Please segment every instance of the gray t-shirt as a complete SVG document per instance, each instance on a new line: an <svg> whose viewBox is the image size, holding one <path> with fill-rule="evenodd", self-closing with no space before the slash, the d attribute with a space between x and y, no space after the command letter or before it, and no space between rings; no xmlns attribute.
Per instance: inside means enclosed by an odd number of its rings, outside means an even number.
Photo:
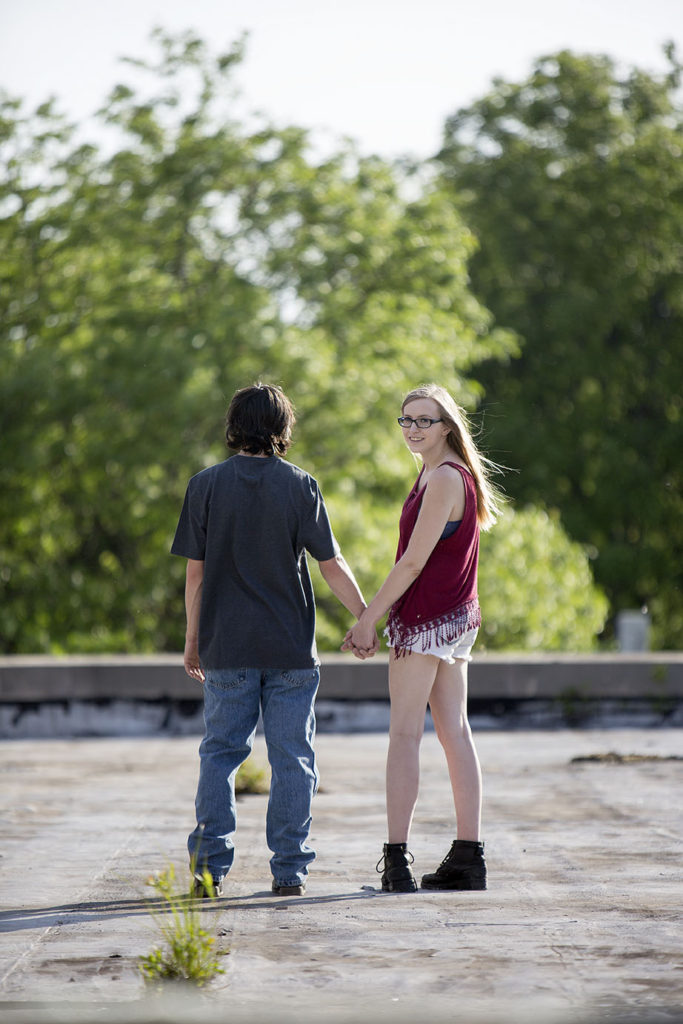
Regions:
<svg viewBox="0 0 683 1024"><path fill-rule="evenodd" d="M297 669L319 664L315 642L315 606L305 551L319 562L333 558L339 550L331 528L322 496L315 478L276 456L265 458L236 455L190 478L171 552L181 556L205 562L199 626L199 658L204 670L236 667Z"/></svg>

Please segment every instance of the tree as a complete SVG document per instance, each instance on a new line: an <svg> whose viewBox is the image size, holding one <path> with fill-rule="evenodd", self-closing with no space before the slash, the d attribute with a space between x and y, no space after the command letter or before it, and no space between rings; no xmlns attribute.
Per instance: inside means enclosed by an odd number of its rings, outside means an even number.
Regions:
<svg viewBox="0 0 683 1024"><path fill-rule="evenodd" d="M374 590L393 560L398 510L413 468L394 422L402 393L424 379L439 379L472 409L481 391L472 373L481 361L510 355L516 343L509 332L493 328L490 315L469 290L467 266L475 241L449 199L433 180L345 148L323 161L313 161L304 130L234 120L232 78L242 46L216 58L192 35L176 39L159 33L160 58L156 66L136 65L154 87L116 86L101 113L117 134L112 155L77 143L49 104L28 116L11 100L2 106L2 147L7 173L0 183L2 328L7 356L0 370L0 422L5 450L0 478L0 544L6 596L2 631L5 652L180 649L184 628L181 561L167 554L188 477L224 456L220 423L234 389L259 378L282 384L298 406L299 425L291 458L316 474L330 506L337 534L366 591ZM320 590L321 636L336 650L349 618Z"/></svg>
<svg viewBox="0 0 683 1024"><path fill-rule="evenodd" d="M596 578L607 590L612 610L649 605L656 645L678 647L683 641L683 499L681 488L683 341L683 110L679 97L680 69L669 47L670 72L662 78L637 70L622 75L608 58L560 53L538 61L529 79L518 84L496 81L489 95L448 119L439 159L443 181L481 243L471 265L473 290L500 322L516 330L522 342L520 358L487 363L477 371L487 394L492 447L520 473L507 479L510 493L521 501L557 506L569 534L593 550Z"/></svg>
<svg viewBox="0 0 683 1024"><path fill-rule="evenodd" d="M27 119L13 101L4 104L2 145L7 173L3 183L3 263L0 271L7 355L0 379L1 427L5 452L1 477L3 570L6 593L3 627L5 650L156 649L178 639L175 591L181 569L160 556L168 548L169 504L180 499L184 479L209 457L215 434L206 430L205 406L258 365L248 351L262 323L273 318L268 293L246 282L220 252L204 256L211 189L223 187L244 167L235 135L229 126L208 137L201 123L210 99L206 88L194 112L169 129L161 126L174 101L170 94L152 103L135 103L132 93L120 86L111 97L106 116L127 132L130 143L107 159L92 147L74 147L71 132L46 104ZM182 58L186 66L198 68L201 55L189 40ZM178 57L169 41L164 42L167 67ZM231 336L229 365L221 352L226 332ZM235 52L223 60L224 73L239 56ZM209 149L214 163L199 162Z"/></svg>
<svg viewBox="0 0 683 1024"><path fill-rule="evenodd" d="M551 514L541 507L529 507L515 510L508 508L494 529L482 537L479 590L483 621L477 646L485 649L498 650L589 651L595 648L595 638L603 629L608 609L606 597L593 583L590 559L581 545L569 539L556 514Z"/></svg>

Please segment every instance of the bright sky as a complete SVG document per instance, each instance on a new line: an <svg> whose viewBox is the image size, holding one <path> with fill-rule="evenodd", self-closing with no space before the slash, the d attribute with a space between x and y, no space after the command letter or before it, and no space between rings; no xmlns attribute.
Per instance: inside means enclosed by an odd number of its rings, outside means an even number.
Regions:
<svg viewBox="0 0 683 1024"><path fill-rule="evenodd" d="M438 149L443 122L450 113L484 93L495 75L518 81L527 75L535 58L566 47L579 52L606 53L618 61L655 71L664 69L663 42L673 39L683 60L683 0L442 0L115 0L0 0L0 87L35 106L54 93L70 118L82 121L99 107L115 82L131 78L117 58L150 56L149 34L156 25L171 31L196 30L217 52L225 49L246 29L250 34L245 61L237 77L247 108L261 110L279 124L294 123L324 131L324 137L354 137L365 153L376 152L388 157L407 153L426 158Z"/></svg>

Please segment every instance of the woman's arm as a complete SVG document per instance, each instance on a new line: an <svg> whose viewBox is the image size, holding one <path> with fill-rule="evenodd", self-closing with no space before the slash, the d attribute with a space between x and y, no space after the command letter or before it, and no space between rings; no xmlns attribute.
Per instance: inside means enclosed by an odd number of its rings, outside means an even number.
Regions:
<svg viewBox="0 0 683 1024"><path fill-rule="evenodd" d="M418 577L439 540L453 508L464 505L464 484L459 473L445 466L436 468L427 484L419 515L407 548L402 557L396 563L375 596L360 616L359 621L347 635L342 649L347 650L352 647L363 651L372 639L377 624L395 602Z"/></svg>

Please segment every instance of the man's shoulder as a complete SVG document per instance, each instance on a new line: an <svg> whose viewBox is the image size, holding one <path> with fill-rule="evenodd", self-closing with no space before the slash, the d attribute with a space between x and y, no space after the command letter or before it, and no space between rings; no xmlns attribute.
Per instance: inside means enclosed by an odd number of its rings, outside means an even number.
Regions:
<svg viewBox="0 0 683 1024"><path fill-rule="evenodd" d="M295 464L280 458L277 461L281 472L293 479L305 484L309 483L317 486L315 479L306 471Z"/></svg>
<svg viewBox="0 0 683 1024"><path fill-rule="evenodd" d="M286 462L280 460L292 482L292 490L299 492L307 502L315 502L322 498L321 489L317 480L314 476L302 468L293 463Z"/></svg>
<svg viewBox="0 0 683 1024"><path fill-rule="evenodd" d="M265 472L266 476L257 475L257 479L270 479L270 488L283 497L286 493L295 500L303 500L305 504L316 501L319 490L318 483L312 475L300 467L279 457L269 458L267 466L259 467ZM231 457L220 463L212 465L195 474L189 481L189 490L194 496L206 498L217 490L222 491L226 488L239 487L243 474L238 463ZM252 479L252 474L248 473L248 479Z"/></svg>
<svg viewBox="0 0 683 1024"><path fill-rule="evenodd" d="M206 497L213 489L216 482L227 473L231 472L229 465L229 460L209 466L198 472L191 477L188 483L188 491L191 496L198 497Z"/></svg>

